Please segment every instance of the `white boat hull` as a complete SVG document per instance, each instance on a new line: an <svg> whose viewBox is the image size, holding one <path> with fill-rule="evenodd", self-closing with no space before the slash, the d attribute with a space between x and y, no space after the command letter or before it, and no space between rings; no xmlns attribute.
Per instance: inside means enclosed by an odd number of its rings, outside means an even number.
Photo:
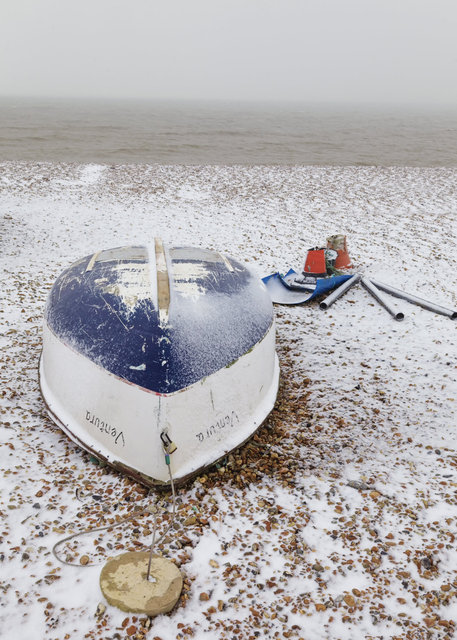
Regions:
<svg viewBox="0 0 457 640"><path fill-rule="evenodd" d="M257 430L273 408L278 390L279 372L278 360L275 351L275 332L274 321L265 336L246 353L229 365L185 388L170 394L161 394L143 388L116 376L64 343L47 325L44 329L42 358L40 364L40 385L50 416L73 441L100 459L148 484L168 483L169 477L160 435L165 432L178 449L171 455L171 471L175 481L182 481L222 458L230 451L244 442Z"/></svg>

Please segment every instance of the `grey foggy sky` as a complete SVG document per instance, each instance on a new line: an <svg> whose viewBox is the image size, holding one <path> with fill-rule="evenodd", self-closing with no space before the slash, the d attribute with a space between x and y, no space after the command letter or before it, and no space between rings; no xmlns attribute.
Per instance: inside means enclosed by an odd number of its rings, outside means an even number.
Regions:
<svg viewBox="0 0 457 640"><path fill-rule="evenodd" d="M188 99L277 100L317 102L440 103L457 106L457 2L453 0L0 0L0 95Z"/></svg>

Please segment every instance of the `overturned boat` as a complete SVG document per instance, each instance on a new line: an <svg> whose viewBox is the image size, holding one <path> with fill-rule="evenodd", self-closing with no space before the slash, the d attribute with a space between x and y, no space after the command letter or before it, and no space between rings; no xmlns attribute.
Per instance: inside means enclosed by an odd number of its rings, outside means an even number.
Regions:
<svg viewBox="0 0 457 640"><path fill-rule="evenodd" d="M279 368L275 348L275 330L272 304L265 287L251 271L232 258L213 251L188 247L167 248L157 239L153 247L131 246L102 251L75 262L58 277L48 297L45 314L42 356L40 362L40 386L50 416L72 440L97 457L148 485L169 482L169 472L164 457L164 449L171 454L170 468L174 481L182 481L219 460L250 437L265 419L274 406L278 388Z"/></svg>

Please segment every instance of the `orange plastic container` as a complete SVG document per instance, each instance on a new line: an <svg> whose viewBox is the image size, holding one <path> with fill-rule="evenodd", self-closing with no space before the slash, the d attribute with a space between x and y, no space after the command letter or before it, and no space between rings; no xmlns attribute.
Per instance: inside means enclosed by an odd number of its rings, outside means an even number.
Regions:
<svg viewBox="0 0 457 640"><path fill-rule="evenodd" d="M310 249L308 251L304 267L304 274L320 275L324 276L327 275L325 256L325 249Z"/></svg>

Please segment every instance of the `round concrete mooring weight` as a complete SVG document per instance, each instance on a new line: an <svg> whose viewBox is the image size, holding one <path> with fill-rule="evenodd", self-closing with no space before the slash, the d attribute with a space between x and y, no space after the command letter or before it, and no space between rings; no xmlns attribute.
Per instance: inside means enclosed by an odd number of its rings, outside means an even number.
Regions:
<svg viewBox="0 0 457 640"><path fill-rule="evenodd" d="M109 559L102 569L100 577L100 587L108 603L126 612L143 613L151 617L171 611L178 600L182 590L183 583L182 574L173 562L157 555L153 555L151 562L150 579L146 580L149 560L149 552L127 552Z"/></svg>

